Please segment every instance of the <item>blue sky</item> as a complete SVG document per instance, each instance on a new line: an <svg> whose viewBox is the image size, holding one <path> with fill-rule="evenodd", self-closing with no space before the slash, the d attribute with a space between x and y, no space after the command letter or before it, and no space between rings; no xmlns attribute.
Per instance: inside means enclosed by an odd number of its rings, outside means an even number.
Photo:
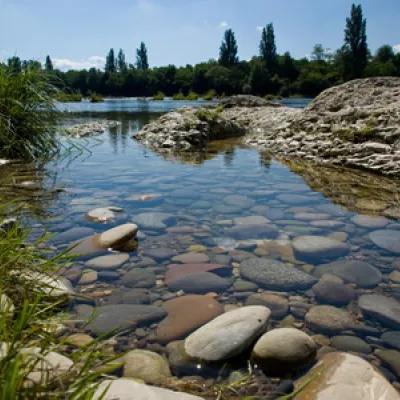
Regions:
<svg viewBox="0 0 400 400"><path fill-rule="evenodd" d="M136 49L142 40L148 46L150 66L171 64L180 65L191 64L217 57L224 30L231 27L235 32L239 47L240 59L249 59L258 52L260 28L270 22L274 23L278 53L289 51L296 57L303 57L311 53L314 44L320 43L327 48L335 49L342 45L345 19L349 14L352 0L67 0L0 0L0 60L16 54L25 59L37 59L42 61L48 53L59 68L88 68L92 66L103 66L105 55L111 47L124 49L128 62L134 62ZM367 21L368 42L372 51L383 44L390 44L400 50L400 0L362 0L357 3L362 5Z"/></svg>

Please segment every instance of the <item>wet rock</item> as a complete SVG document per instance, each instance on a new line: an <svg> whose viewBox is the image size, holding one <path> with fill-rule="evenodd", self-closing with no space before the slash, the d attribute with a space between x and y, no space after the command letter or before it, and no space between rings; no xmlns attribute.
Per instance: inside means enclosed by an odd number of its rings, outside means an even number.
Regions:
<svg viewBox="0 0 400 400"><path fill-rule="evenodd" d="M387 217L392 219L396 219L400 220L400 206L393 206L388 208L382 213Z"/></svg>
<svg viewBox="0 0 400 400"><path fill-rule="evenodd" d="M351 301L355 300L357 296L356 291L352 288L340 283L333 282L325 280L320 280L312 289L316 296L317 300L321 303L339 306L347 305Z"/></svg>
<svg viewBox="0 0 400 400"><path fill-rule="evenodd" d="M270 312L268 308L260 306L249 306L230 311L216 318L193 333L185 340L185 350L188 355L197 359L207 361L224 361L239 355L245 351L256 339L266 331L270 316Z"/></svg>
<svg viewBox="0 0 400 400"><path fill-rule="evenodd" d="M168 284L178 279L195 274L201 272L211 272L217 275L221 276L225 276L230 275L232 271L232 267L228 265L216 264L170 264L167 271L165 275L165 283Z"/></svg>
<svg viewBox="0 0 400 400"><path fill-rule="evenodd" d="M94 340L91 336L81 333L77 333L75 334L69 335L65 340L67 344L68 344L75 347L80 348L90 345Z"/></svg>
<svg viewBox="0 0 400 400"><path fill-rule="evenodd" d="M242 276L252 281L261 286L271 290L280 290L284 291L289 290L294 290L307 289L317 282L315 278L305 273L276 260L260 258L253 258L255 259L244 260L240 265L239 269Z"/></svg>
<svg viewBox="0 0 400 400"><path fill-rule="evenodd" d="M166 222L172 219L173 215L168 213L158 212L149 212L147 213L142 213L135 216L132 220L142 229L151 229L158 230L167 228Z"/></svg>
<svg viewBox="0 0 400 400"><path fill-rule="evenodd" d="M123 370L123 376L126 378L133 378L142 380L146 383L157 385L161 383L171 376L171 373L167 362L160 354L145 350L132 350L123 356L124 365Z"/></svg>
<svg viewBox="0 0 400 400"><path fill-rule="evenodd" d="M281 376L295 372L299 369L307 365L315 359L317 354L317 346L313 339L305 333L297 329L291 328L278 328L265 333L257 342L254 347L252 354L252 360L267 376Z"/></svg>
<svg viewBox="0 0 400 400"><path fill-rule="evenodd" d="M205 263L209 262L209 258L206 254L200 253L190 252L192 253L187 253L176 256L172 258L172 261L184 264L198 264Z"/></svg>
<svg viewBox="0 0 400 400"><path fill-rule="evenodd" d="M191 357L186 353L184 345L184 340L171 342L166 346L166 350L168 355L168 360L171 368L175 374L192 375L199 373L199 361ZM211 373L211 370L202 365L200 370L202 374L209 372Z"/></svg>
<svg viewBox="0 0 400 400"><path fill-rule="evenodd" d="M346 400L398 400L400 397L396 390L389 383L371 364L359 357L346 353L337 352L326 354L318 364L296 383L295 387L298 389L307 382L309 383L295 396L294 400L335 400L339 399Z"/></svg>
<svg viewBox="0 0 400 400"><path fill-rule="evenodd" d="M383 324L396 329L400 329L400 303L394 299L389 297L384 296L379 294L364 294L359 299L358 304L362 312L365 316L374 318L378 320Z"/></svg>
<svg viewBox="0 0 400 400"><path fill-rule="evenodd" d="M202 272L186 276L169 283L169 289L173 291L178 291L182 290L186 293L204 294L210 292L223 292L231 286L231 282L216 275L212 273L208 272Z"/></svg>
<svg viewBox="0 0 400 400"><path fill-rule="evenodd" d="M306 314L305 319L306 324L309 329L315 332L330 334L335 334L347 329L352 323L353 325L353 320L349 313L345 310L326 305L312 307L310 311Z"/></svg>
<svg viewBox="0 0 400 400"><path fill-rule="evenodd" d="M184 199L188 198L190 199L199 197L199 193L197 190L190 188L185 188L181 189L177 189L173 191L169 194L170 197L177 198L184 198Z"/></svg>
<svg viewBox="0 0 400 400"><path fill-rule="evenodd" d="M248 306L258 305L267 307L271 312L271 318L276 319L281 319L285 317L289 312L289 304L287 299L283 297L267 293L262 293L260 294L255 294L248 297L245 304Z"/></svg>
<svg viewBox="0 0 400 400"><path fill-rule="evenodd" d="M83 271L82 275L79 281L78 282L79 285L85 285L93 283L97 281L98 277L97 271L91 270L87 270Z"/></svg>
<svg viewBox="0 0 400 400"><path fill-rule="evenodd" d="M282 202L291 205L302 205L304 204L308 205L313 203L317 203L319 200L318 198L314 198L309 196L302 195L288 194L282 194L277 196L277 199Z"/></svg>
<svg viewBox="0 0 400 400"><path fill-rule="evenodd" d="M95 315L88 326L89 329L98 335L105 334L115 330L131 328L140 323L148 323L160 320L166 316L167 312L161 307L144 305L126 304L120 304L116 305L109 305L98 307Z"/></svg>
<svg viewBox="0 0 400 400"><path fill-rule="evenodd" d="M120 212L124 210L122 208L114 207L106 207L104 208L97 208L90 211L85 215L86 218L92 221L97 222L109 222L114 220L115 218L115 212Z"/></svg>
<svg viewBox="0 0 400 400"><path fill-rule="evenodd" d="M124 224L108 230L104 232L97 236L96 241L99 247L106 249L111 248L117 248L127 242L135 238L138 231L138 227L134 224Z"/></svg>
<svg viewBox="0 0 400 400"><path fill-rule="evenodd" d="M108 305L123 304L149 304L151 301L150 295L148 289L138 288L131 289L126 292L115 293L108 297Z"/></svg>
<svg viewBox="0 0 400 400"><path fill-rule="evenodd" d="M389 274L389 279L393 282L397 284L400 284L400 271L394 271Z"/></svg>
<svg viewBox="0 0 400 400"><path fill-rule="evenodd" d="M331 343L330 341L331 346L338 350L349 352L353 352L362 353L368 354L372 352L371 346L363 340L357 337L351 336L336 336L331 338Z"/></svg>
<svg viewBox="0 0 400 400"><path fill-rule="evenodd" d="M393 230L387 229L385 230L379 230L372 232L369 236L372 242L378 247L387 251L394 254L400 255L400 230Z"/></svg>
<svg viewBox="0 0 400 400"><path fill-rule="evenodd" d="M234 223L237 225L259 225L268 224L270 221L264 217L262 216L258 216L254 215L256 216L243 217L237 218L234 219Z"/></svg>
<svg viewBox="0 0 400 400"><path fill-rule="evenodd" d="M275 225L267 224L256 224L254 225L243 224L239 225L235 225L234 227L225 229L225 236L238 240L264 239L275 239L278 235L278 230Z"/></svg>
<svg viewBox="0 0 400 400"><path fill-rule="evenodd" d="M372 229L377 229L386 227L388 225L389 221L388 219L363 215L356 215L356 216L352 218L352 222L357 225L361 227Z"/></svg>
<svg viewBox="0 0 400 400"><path fill-rule="evenodd" d="M99 271L98 274L98 278L99 280L108 282L115 281L120 279L120 275L118 272L105 270L103 271Z"/></svg>
<svg viewBox="0 0 400 400"><path fill-rule="evenodd" d="M237 292L253 292L257 291L258 287L258 285L252 282L242 280L238 279L240 280L236 280L233 285L233 289Z"/></svg>
<svg viewBox="0 0 400 400"><path fill-rule="evenodd" d="M167 260L176 255L176 251L172 249L160 247L156 248L154 248L146 249L143 253L143 255L158 261L163 261Z"/></svg>
<svg viewBox="0 0 400 400"><path fill-rule="evenodd" d="M317 268L317 270L322 267L327 269L324 271L339 277L348 283L354 283L358 286L362 288L370 288L374 287L379 284L382 280L382 273L377 269L368 263L362 261L354 260L340 260Z"/></svg>
<svg viewBox="0 0 400 400"><path fill-rule="evenodd" d="M343 243L327 237L319 236L299 236L294 239L292 243L296 258L308 262L317 262L326 259L335 259L346 255L350 251L350 247Z"/></svg>
<svg viewBox="0 0 400 400"><path fill-rule="evenodd" d="M95 232L92 228L80 227L76 227L68 230L64 232L56 234L55 236L51 238L51 241L56 244L67 244L72 242L83 238L95 234Z"/></svg>
<svg viewBox="0 0 400 400"><path fill-rule="evenodd" d="M400 331L389 331L382 334L381 339L386 345L390 347L400 351Z"/></svg>
<svg viewBox="0 0 400 400"><path fill-rule="evenodd" d="M136 269L128 271L121 279L122 284L128 287L139 288L152 288L156 283L156 278L155 274L151 271L146 269Z"/></svg>
<svg viewBox="0 0 400 400"><path fill-rule="evenodd" d="M84 266L95 269L98 271L107 270L114 270L119 268L129 260L129 255L122 253L120 254L114 254L103 256L97 257L87 261Z"/></svg>
<svg viewBox="0 0 400 400"><path fill-rule="evenodd" d="M399 378L400 376L400 352L395 350L383 350L379 349L375 351L375 353L392 372Z"/></svg>
<svg viewBox="0 0 400 400"><path fill-rule="evenodd" d="M231 206L237 207L241 209L251 208L254 204L254 200L251 199L246 196L238 195L231 195L223 198L223 200L222 200L226 205Z"/></svg>
<svg viewBox="0 0 400 400"><path fill-rule="evenodd" d="M223 313L224 309L217 301L210 297L193 295L191 296L184 296L168 301L163 304L163 308L168 312L168 316L158 324L155 340L161 343L167 343L185 338L189 334L206 323Z"/></svg>
<svg viewBox="0 0 400 400"><path fill-rule="evenodd" d="M118 379L114 380L104 380L97 388L94 395L93 400L150 400L204 400L203 398L185 393L180 393L165 389L152 386L148 386L130 379Z"/></svg>

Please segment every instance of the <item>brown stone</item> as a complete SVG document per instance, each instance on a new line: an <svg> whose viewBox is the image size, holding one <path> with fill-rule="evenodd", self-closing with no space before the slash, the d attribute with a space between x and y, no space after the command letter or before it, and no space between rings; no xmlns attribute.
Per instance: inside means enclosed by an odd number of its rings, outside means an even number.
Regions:
<svg viewBox="0 0 400 400"><path fill-rule="evenodd" d="M168 312L168 316L164 320L159 323L156 333L155 340L161 343L167 343L184 338L199 327L203 325L224 312L222 305L212 298L207 296L192 295L188 296L184 296L168 301L163 304L163 308Z"/></svg>
<svg viewBox="0 0 400 400"><path fill-rule="evenodd" d="M205 263L209 262L209 257L205 254L193 252L189 252L189 253L182 254L174 257L172 259L173 262L177 262L185 264L198 264Z"/></svg>
<svg viewBox="0 0 400 400"><path fill-rule="evenodd" d="M165 275L165 283L169 284L181 278L201 272L211 272L220 275L225 275L232 271L232 267L227 265L217 264L171 264L168 266L168 270Z"/></svg>

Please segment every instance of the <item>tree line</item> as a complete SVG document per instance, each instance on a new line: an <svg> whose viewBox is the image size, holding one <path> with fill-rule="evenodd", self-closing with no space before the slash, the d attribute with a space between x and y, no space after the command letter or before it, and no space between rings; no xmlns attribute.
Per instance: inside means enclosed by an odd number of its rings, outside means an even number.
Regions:
<svg viewBox="0 0 400 400"><path fill-rule="evenodd" d="M238 56L238 44L233 29L226 30L220 48L218 60L211 60L194 65L187 65L179 68L173 65L150 68L146 45L142 42L136 52L136 62L132 64L126 61L124 52L121 48L117 54L112 48L107 55L104 70L93 68L86 70L71 70L64 72L54 69L50 56L45 57L44 69L54 74L63 87L86 96L91 93L98 93L104 96L151 96L161 92L168 96L178 93L185 95L191 92L202 94L212 91L220 95L228 95L241 93L259 95L277 95L285 97L293 95L313 96L334 85L356 78L375 76L400 76L400 54L395 54L392 47L388 45L381 46L372 56L367 43L367 23L360 5L352 4L350 16L346 20L343 46L334 52L324 48L321 44L315 45L310 58L294 59L289 52L278 54L276 45L274 27L272 23L263 28L259 45L259 54L248 61L240 60ZM41 65L35 61L20 61L16 56L8 60L9 67L19 69Z"/></svg>

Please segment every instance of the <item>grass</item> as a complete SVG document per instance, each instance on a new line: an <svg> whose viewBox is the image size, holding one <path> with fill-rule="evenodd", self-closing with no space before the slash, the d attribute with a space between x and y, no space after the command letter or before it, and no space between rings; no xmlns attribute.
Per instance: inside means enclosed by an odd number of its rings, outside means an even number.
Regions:
<svg viewBox="0 0 400 400"><path fill-rule="evenodd" d="M60 91L55 94L55 100L61 102L67 103L68 102L81 102L83 98L82 94L80 93L67 93L63 91Z"/></svg>
<svg viewBox="0 0 400 400"><path fill-rule="evenodd" d="M338 131L336 134L342 139L354 143L362 143L369 140L374 139L376 135L375 128L377 126L377 122L375 118L370 118L367 122L366 126L362 129L350 128L344 130Z"/></svg>
<svg viewBox="0 0 400 400"><path fill-rule="evenodd" d="M89 99L91 103L97 103L104 102L104 98L103 97L99 95L94 92L91 92L89 96Z"/></svg>
<svg viewBox="0 0 400 400"><path fill-rule="evenodd" d="M160 101L164 100L165 96L166 95L162 92L158 92L157 94L153 96L153 100L156 101Z"/></svg>
<svg viewBox="0 0 400 400"><path fill-rule="evenodd" d="M180 91L179 93L173 95L172 98L173 100L177 101L186 100L186 96Z"/></svg>
<svg viewBox="0 0 400 400"><path fill-rule="evenodd" d="M191 91L189 92L187 96L185 96L181 91L178 93L173 95L172 98L173 100L180 101L184 100L189 101L194 101L198 100L198 96L195 92Z"/></svg>
<svg viewBox="0 0 400 400"><path fill-rule="evenodd" d="M217 94L216 91L212 89L213 90L209 90L206 94L205 93L202 97L203 100L209 101L214 100L214 97L215 99Z"/></svg>
<svg viewBox="0 0 400 400"><path fill-rule="evenodd" d="M264 98L264 99L269 100L281 100L282 98L283 97L279 95L267 94L269 95L265 95Z"/></svg>
<svg viewBox="0 0 400 400"><path fill-rule="evenodd" d="M59 147L54 128L59 115L55 108L55 95L58 91L51 83L52 77L37 69L30 69L14 72L4 65L0 65L0 157L8 159L32 159L50 156L57 152Z"/></svg>

